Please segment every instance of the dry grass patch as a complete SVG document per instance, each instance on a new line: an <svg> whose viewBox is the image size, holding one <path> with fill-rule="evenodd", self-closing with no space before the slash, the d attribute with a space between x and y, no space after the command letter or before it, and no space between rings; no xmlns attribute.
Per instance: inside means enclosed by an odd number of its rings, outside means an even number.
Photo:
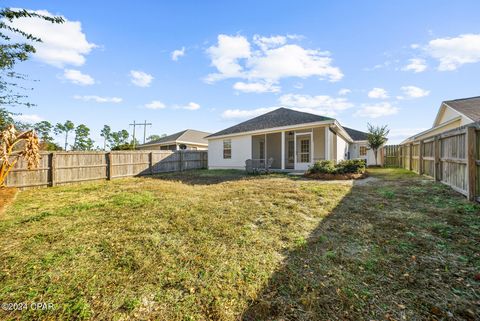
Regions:
<svg viewBox="0 0 480 321"><path fill-rule="evenodd" d="M0 318L28 319L50 317L58 319L125 319L204 320L211 319L234 320L245 310L279 265L285 253L303 245L309 234L349 191L350 186L317 186L315 190L303 187L305 183L277 175L245 178L242 172L226 171L198 171L153 178L124 179L108 182L22 191L0 221L0 302L51 302L55 304L55 311L0 312Z"/></svg>
<svg viewBox="0 0 480 321"><path fill-rule="evenodd" d="M364 185L296 179L282 175L248 176L236 171L196 171L163 175L152 178L133 178L106 182L23 191L0 219L0 302L51 302L56 305L53 311L0 312L0 319L26 319L212 320L480 320L479 300L480 244L480 208L441 184L402 170L369 169L371 178Z"/></svg>

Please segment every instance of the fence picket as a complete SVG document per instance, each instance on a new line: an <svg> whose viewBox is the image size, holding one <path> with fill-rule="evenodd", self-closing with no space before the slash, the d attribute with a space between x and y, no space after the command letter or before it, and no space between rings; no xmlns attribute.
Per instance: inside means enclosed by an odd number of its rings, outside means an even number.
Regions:
<svg viewBox="0 0 480 321"><path fill-rule="evenodd" d="M20 159L8 175L7 186L20 188L38 186L48 186L98 180L108 180L121 177L127 177L147 175L153 175L158 173L178 171L188 169L199 169L207 167L207 151L147 151L143 151L81 152L45 152L41 153L40 167L28 171L26 162Z"/></svg>

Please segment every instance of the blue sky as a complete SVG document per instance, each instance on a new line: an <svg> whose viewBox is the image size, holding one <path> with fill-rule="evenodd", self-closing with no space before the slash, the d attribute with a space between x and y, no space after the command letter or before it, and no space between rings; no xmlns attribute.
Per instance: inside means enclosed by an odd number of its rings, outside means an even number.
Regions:
<svg viewBox="0 0 480 321"><path fill-rule="evenodd" d="M37 10L66 17L66 23L59 26L48 25L40 21L20 21L18 25L45 39L35 56L29 61L19 64L17 70L29 74L34 88L29 97L36 107L14 109L23 113L21 119L33 121L48 120L54 123L70 119L76 124L84 123L92 129L92 137L99 146L103 145L99 132L105 123L115 130L128 129L131 122L146 120L154 124L148 130L148 134L172 133L188 128L214 132L279 106L336 117L344 126L365 130L368 122L380 125L387 124L391 129L390 142L395 143L412 134L430 127L441 101L479 95L480 55L480 2L473 1L162 1L3 1L4 6Z"/></svg>

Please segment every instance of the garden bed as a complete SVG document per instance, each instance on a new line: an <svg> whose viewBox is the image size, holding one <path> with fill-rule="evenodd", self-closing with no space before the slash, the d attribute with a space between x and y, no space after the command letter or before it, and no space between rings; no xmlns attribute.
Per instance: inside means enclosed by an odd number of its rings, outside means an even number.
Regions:
<svg viewBox="0 0 480 321"><path fill-rule="evenodd" d="M327 180L344 180L361 179L365 178L368 176L366 172L364 173L348 173L340 174L318 173L306 173L305 172L304 177L312 179Z"/></svg>

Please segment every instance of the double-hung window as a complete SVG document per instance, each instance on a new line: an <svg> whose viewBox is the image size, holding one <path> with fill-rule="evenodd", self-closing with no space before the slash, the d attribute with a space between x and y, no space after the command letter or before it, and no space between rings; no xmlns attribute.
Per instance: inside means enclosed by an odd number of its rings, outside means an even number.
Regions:
<svg viewBox="0 0 480 321"><path fill-rule="evenodd" d="M231 147L231 140L229 139L225 139L227 140L223 140L223 158L226 159L231 159L232 154Z"/></svg>

